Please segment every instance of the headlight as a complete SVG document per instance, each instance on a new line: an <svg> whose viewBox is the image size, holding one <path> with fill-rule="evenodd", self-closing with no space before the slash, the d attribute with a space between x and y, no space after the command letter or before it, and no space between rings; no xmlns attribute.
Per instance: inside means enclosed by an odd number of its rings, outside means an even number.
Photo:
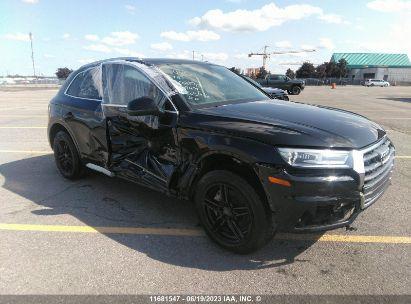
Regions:
<svg viewBox="0 0 411 304"><path fill-rule="evenodd" d="M346 168L351 167L351 151L326 150L306 149L280 148L278 148L281 156L289 165L296 167L326 168Z"/></svg>

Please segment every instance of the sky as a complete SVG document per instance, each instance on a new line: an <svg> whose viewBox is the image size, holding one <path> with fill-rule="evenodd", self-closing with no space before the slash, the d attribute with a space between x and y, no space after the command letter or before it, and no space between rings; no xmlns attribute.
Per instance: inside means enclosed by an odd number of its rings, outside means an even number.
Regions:
<svg viewBox="0 0 411 304"><path fill-rule="evenodd" d="M272 55L268 63L268 69L272 72L283 73L289 67L295 70L302 62L307 61L318 64L329 60L333 52L383 52L411 54L411 0L302 0L298 1L284 0L175 0L171 1L161 0L151 1L132 0L0 0L0 75L14 74L33 75L28 32L33 32L34 55L37 75L53 75L59 67L77 68L86 63L101 59L123 56L184 58L191 59L193 50L197 60L204 60L232 67L244 68L262 66L262 58L258 56L248 58L247 53L261 51L264 45L269 45L268 51L297 51L313 49L317 51L292 54Z"/></svg>

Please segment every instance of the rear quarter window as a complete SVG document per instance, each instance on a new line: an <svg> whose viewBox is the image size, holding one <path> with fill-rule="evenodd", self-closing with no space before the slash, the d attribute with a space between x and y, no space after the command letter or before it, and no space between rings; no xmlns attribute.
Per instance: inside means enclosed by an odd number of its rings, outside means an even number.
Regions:
<svg viewBox="0 0 411 304"><path fill-rule="evenodd" d="M93 76L93 69L90 69L83 72L78 73L67 89L66 94L75 97L89 99L102 100L102 97L98 89L99 85L97 82L101 80Z"/></svg>

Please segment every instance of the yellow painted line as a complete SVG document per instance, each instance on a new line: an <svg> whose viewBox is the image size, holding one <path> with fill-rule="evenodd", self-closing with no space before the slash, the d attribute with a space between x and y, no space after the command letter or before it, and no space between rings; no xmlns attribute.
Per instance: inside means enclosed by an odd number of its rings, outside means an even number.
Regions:
<svg viewBox="0 0 411 304"><path fill-rule="evenodd" d="M17 231L53 232L59 232L90 233L117 234L148 235L179 236L203 236L206 234L200 229L174 228L129 227L102 227L80 226L48 225L16 224L8 224L0 223L0 230ZM310 234L302 234L280 233L276 235L275 239L284 240L309 241L334 242L355 243L378 243L401 244L411 244L411 237L393 236L380 236L358 235L346 235L326 234L322 235Z"/></svg>
<svg viewBox="0 0 411 304"><path fill-rule="evenodd" d="M276 239L287 240L313 241L330 242L358 243L380 243L403 244L411 244L411 237L397 236L388 236L356 235L348 235L326 234L322 235L310 234L300 234L282 233L276 235Z"/></svg>
<svg viewBox="0 0 411 304"><path fill-rule="evenodd" d="M40 225L18 224L0 224L0 230L25 231L57 232L66 232L89 233L123 234L148 235L156 235L179 236L200 236L204 235L204 231L197 229L167 228L158 228L136 227L102 227L80 226L47 225Z"/></svg>
<svg viewBox="0 0 411 304"><path fill-rule="evenodd" d="M42 151L40 150L0 150L0 153L7 153L24 154L48 154L53 153L53 151L47 150Z"/></svg>
<svg viewBox="0 0 411 304"><path fill-rule="evenodd" d="M411 159L411 156L395 156L396 159Z"/></svg>
<svg viewBox="0 0 411 304"><path fill-rule="evenodd" d="M48 127L42 126L0 126L0 129L45 129Z"/></svg>

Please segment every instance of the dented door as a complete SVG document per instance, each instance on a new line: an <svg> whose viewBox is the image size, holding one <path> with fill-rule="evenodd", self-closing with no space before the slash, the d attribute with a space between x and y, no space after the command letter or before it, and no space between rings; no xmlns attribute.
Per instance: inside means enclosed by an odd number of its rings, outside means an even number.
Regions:
<svg viewBox="0 0 411 304"><path fill-rule="evenodd" d="M148 115L144 116L127 116L127 103L140 97L149 97L156 101L159 107L167 107L168 98L149 77L149 76L133 64L121 63L110 63L102 65L103 90L103 110L107 123L107 134L109 150L108 166L116 175L145 185L149 187L167 192L173 174L179 163L176 134L173 121L169 116L175 114L168 112L161 116Z"/></svg>

